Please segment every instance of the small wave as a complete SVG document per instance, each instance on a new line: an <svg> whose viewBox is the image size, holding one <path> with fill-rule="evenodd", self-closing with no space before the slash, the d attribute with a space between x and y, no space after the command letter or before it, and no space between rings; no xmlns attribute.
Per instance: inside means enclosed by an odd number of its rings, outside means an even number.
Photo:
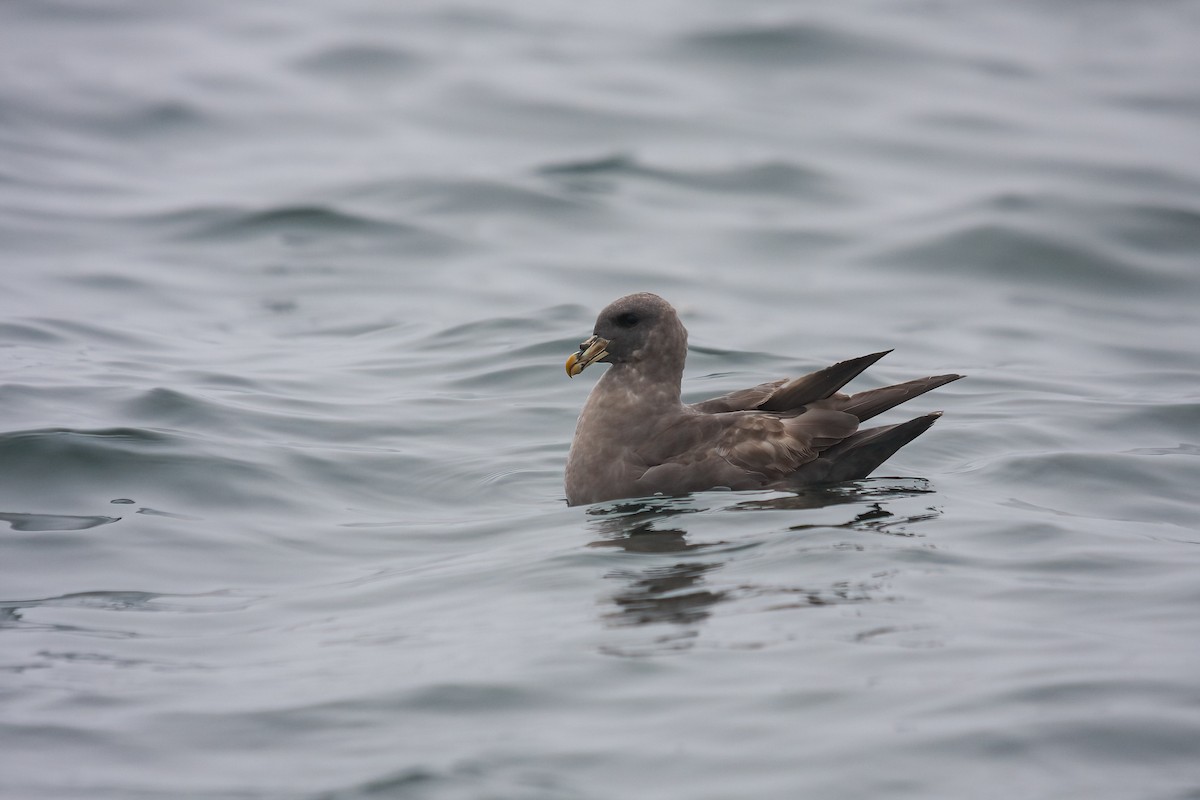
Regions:
<svg viewBox="0 0 1200 800"><path fill-rule="evenodd" d="M435 187L424 207L426 211L441 214L519 214L540 219L548 217L559 218L581 211L593 213L599 210L594 204L582 201L578 198L537 191L509 184L481 181L470 181Z"/></svg>
<svg viewBox="0 0 1200 800"><path fill-rule="evenodd" d="M1194 531L1194 504L1179 499L1186 497L1200 475L1197 465L1189 460L1152 457L1149 452L1121 452L1062 451L1040 454L1019 454L998 459L986 468L988 479L1014 486L1022 486L1021 494L1010 499L1010 504L1023 504L1059 515L1091 519L1154 521L1173 524ZM1077 491L1076 495L1067 496L1053 488L1067 479Z"/></svg>
<svg viewBox="0 0 1200 800"><path fill-rule="evenodd" d="M124 496L152 495L160 503L192 509L199 500L226 506L244 504L256 507L269 498L277 498L280 490L270 469L230 455L225 450L200 438L167 431L135 427L99 429L47 428L0 432L0 463L4 464L5 486L11 496L35 497L43 507L62 507L64 503Z"/></svg>
<svg viewBox="0 0 1200 800"><path fill-rule="evenodd" d="M615 154L591 159L582 159L548 164L538 168L537 172L544 175L563 175L572 176L576 175L615 174L637 171L638 167L636 160L629 156L620 154Z"/></svg>
<svg viewBox="0 0 1200 800"><path fill-rule="evenodd" d="M561 332L563 323L574 323L589 313L587 309L576 304L561 304L536 310L526 316L505 316L493 317L450 326L431 335L421 349L438 349L451 348L459 350L467 346L470 352L477 353L480 344L495 340L498 336L511 337L518 334L527 339L537 331L552 331Z"/></svg>
<svg viewBox="0 0 1200 800"><path fill-rule="evenodd" d="M293 65L302 71L327 77L343 79L390 79L409 71L420 64L420 59L409 52L388 44L378 43L355 42L328 46L295 60Z"/></svg>
<svg viewBox="0 0 1200 800"><path fill-rule="evenodd" d="M1191 264L1196 253L1200 251L1200 210L1193 208L1141 204L1121 207L1113 210L1110 230L1124 243L1149 251L1175 254L1187 256Z"/></svg>
<svg viewBox="0 0 1200 800"><path fill-rule="evenodd" d="M124 107L109 111L88 113L83 121L84 127L120 137L138 138L187 133L212 127L217 122L215 118L197 105L174 99L165 99L133 102Z"/></svg>
<svg viewBox="0 0 1200 800"><path fill-rule="evenodd" d="M130 352L162 351L170 348L160 338L115 326L58 317L59 318L42 318L25 321L55 332L74 341L93 345L102 344L116 348L122 348Z"/></svg>
<svg viewBox="0 0 1200 800"><path fill-rule="evenodd" d="M0 448L21 448L25 446L36 447L41 443L56 442L71 442L85 445L92 443L121 443L136 446L152 447L168 444L172 438L165 433L139 428L115 427L101 429L45 428L0 433ZM12 455L12 451L5 454Z"/></svg>
<svg viewBox="0 0 1200 800"><path fill-rule="evenodd" d="M121 611L129 610L142 611L195 611L202 612L228 610L240 610L246 607L250 598L225 591L220 591L192 594L168 594L152 592L123 590L125 591L95 591L72 593L50 597L22 600L0 600L0 608L66 607Z"/></svg>
<svg viewBox="0 0 1200 800"><path fill-rule="evenodd" d="M550 367L544 363L488 368L465 374L457 378L445 381L444 385L455 389L494 392L504 389L515 391L524 388L537 386L544 380L547 373L551 373ZM561 370L554 371L561 374Z"/></svg>
<svg viewBox="0 0 1200 800"><path fill-rule="evenodd" d="M41 18L55 23L76 22L92 25L103 24L116 24L134 22L145 22L149 16L157 16L153 9L140 4L118 2L102 4L83 3L70 0L47 0L47 2L17 5L11 8L34 19Z"/></svg>
<svg viewBox="0 0 1200 800"><path fill-rule="evenodd" d="M794 66L872 62L890 59L909 59L921 55L895 43L859 34L854 34L823 25L798 23L781 25L754 25L693 32L678 39L678 50L687 56L726 63L738 63L756 67L790 65Z"/></svg>
<svg viewBox="0 0 1200 800"><path fill-rule="evenodd" d="M558 192L550 192L510 182L479 179L418 179L373 182L348 189L341 195L355 202L380 203L390 207L397 205L418 216L499 215L523 217L536 220L564 221L575 215L581 215L590 220L601 207L587 199Z"/></svg>
<svg viewBox="0 0 1200 800"><path fill-rule="evenodd" d="M347 243L374 243L403 246L406 252L440 253L462 244L455 237L419 225L344 210L325 204L283 205L257 210L226 206L200 207L129 217L126 222L148 229L165 238L186 242L239 243L256 240L281 241L289 245L305 245L329 241L344 247Z"/></svg>
<svg viewBox="0 0 1200 800"><path fill-rule="evenodd" d="M722 231L720 236L711 246L714 251L723 252L728 249L730 261L743 257L748 252L764 263L780 263L794 267L799 253L811 261L817 261L821 255L856 243L856 237L850 233L834 232L817 227L753 225L729 231Z"/></svg>
<svg viewBox="0 0 1200 800"><path fill-rule="evenodd" d="M599 158L548 164L537 168L537 174L549 177L575 179L614 177L637 178L722 194L744 194L798 197L813 196L827 199L838 196L828 176L820 170L780 160L773 160L715 169L685 169L650 166L632 157L618 154Z"/></svg>
<svg viewBox="0 0 1200 800"><path fill-rule="evenodd" d="M129 418L158 425L186 425L189 430L207 429L233 433L239 428L234 422L246 412L234 414L230 408L212 399L166 387L156 387L141 392L123 404L123 409Z"/></svg>
<svg viewBox="0 0 1200 800"><path fill-rule="evenodd" d="M171 95L140 96L129 89L108 88L102 93L94 92L75 97L73 102L47 103L16 99L25 117L51 130L68 128L78 132L80 141L69 145L58 143L52 136L47 141L56 142L52 151L74 158L80 157L79 145L85 141L93 147L101 140L116 140L127 146L132 141L144 142L159 137L189 136L196 133L215 132L224 130L224 123L217 114L193 100L183 100Z"/></svg>
<svg viewBox="0 0 1200 800"><path fill-rule="evenodd" d="M1182 443L1174 447L1164 447L1136 448L1125 452L1129 454L1138 455L1181 455L1200 456L1200 445L1188 443Z"/></svg>
<svg viewBox="0 0 1200 800"><path fill-rule="evenodd" d="M6 345L17 344L42 345L59 345L68 341L64 337L50 330L41 324L25 322L23 323L0 323L0 342Z"/></svg>
<svg viewBox="0 0 1200 800"><path fill-rule="evenodd" d="M90 516L0 512L0 522L7 522L14 531L64 531L89 529L121 521L121 517L99 516Z"/></svg>
<svg viewBox="0 0 1200 800"><path fill-rule="evenodd" d="M190 234L196 238L236 238L295 233L330 235L361 234L409 235L422 232L419 228L397 222L379 220L318 205L283 206L257 211L201 210L192 214L200 223ZM189 211L173 217L178 220L189 215Z"/></svg>
<svg viewBox="0 0 1200 800"><path fill-rule="evenodd" d="M1175 291L1178 281L1159 275L1158 284L1143 266L1097 250L1065 237L1024 230L1011 224L988 222L975 224L927 236L924 240L898 247L872 256L870 260L883 264L897 264L922 270L967 272L1008 282L1017 281L1025 285L1066 285L1077 291L1086 288L1094 291L1133 290L1143 293L1154 290Z"/></svg>

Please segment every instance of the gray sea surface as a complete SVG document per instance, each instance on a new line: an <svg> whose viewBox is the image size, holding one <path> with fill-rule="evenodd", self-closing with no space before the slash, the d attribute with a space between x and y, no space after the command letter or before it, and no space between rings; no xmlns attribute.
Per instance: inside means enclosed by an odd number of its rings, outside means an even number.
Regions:
<svg viewBox="0 0 1200 800"><path fill-rule="evenodd" d="M0 4L0 796L21 800L679 799L1200 798L1200 4L1193 2L719 2L507 3L13 0ZM562 365L612 298L648 289L675 303L692 335L684 395L691 401L894 346L852 389L952 371L969 376L888 414L886 422L944 409L940 422L868 480L789 494L716 492L567 508L561 476L577 413L602 366L567 381Z"/></svg>

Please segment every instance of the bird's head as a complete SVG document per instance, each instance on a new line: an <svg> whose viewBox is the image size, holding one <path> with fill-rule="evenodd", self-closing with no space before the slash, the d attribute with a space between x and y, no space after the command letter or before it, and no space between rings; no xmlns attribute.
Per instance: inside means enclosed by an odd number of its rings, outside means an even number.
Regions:
<svg viewBox="0 0 1200 800"><path fill-rule="evenodd" d="M581 343L579 351L569 357L566 364L566 371L571 378L577 375L593 362L636 366L648 363L681 373L687 350L687 333L674 308L659 296L649 293L639 293L623 297L615 301L600 312L593 331L594 335Z"/></svg>

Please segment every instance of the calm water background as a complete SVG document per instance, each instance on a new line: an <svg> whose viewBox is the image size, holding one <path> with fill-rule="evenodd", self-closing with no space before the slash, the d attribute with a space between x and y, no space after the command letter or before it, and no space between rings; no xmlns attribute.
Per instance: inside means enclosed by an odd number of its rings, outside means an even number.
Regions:
<svg viewBox="0 0 1200 800"><path fill-rule="evenodd" d="M5 798L1093 798L1200 798L1200 322L1200 6L1191 2L552 3L16 1L0 4L0 789ZM607 301L633 290L655 290L677 304L693 336L685 392L692 400L891 346L898 348L856 387L955 370L971 376L911 405L948 414L872 480L804 495L710 493L682 499L567 509L560 479L575 416L596 374L567 381L561 366Z"/></svg>

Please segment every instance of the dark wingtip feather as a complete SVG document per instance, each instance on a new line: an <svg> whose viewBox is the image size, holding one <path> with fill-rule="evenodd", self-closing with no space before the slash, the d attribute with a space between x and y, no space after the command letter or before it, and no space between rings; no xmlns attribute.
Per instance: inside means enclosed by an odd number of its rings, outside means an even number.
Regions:
<svg viewBox="0 0 1200 800"><path fill-rule="evenodd" d="M956 373L921 378L901 383L860 392L851 396L839 409L855 416L861 421L867 420L896 406L927 392L964 377Z"/></svg>
<svg viewBox="0 0 1200 800"><path fill-rule="evenodd" d="M898 424L861 430L822 453L819 458L806 464L791 477L791 481L805 485L817 482L830 483L865 478L899 450L929 429L943 415L940 410Z"/></svg>
<svg viewBox="0 0 1200 800"><path fill-rule="evenodd" d="M929 429L943 415L940 410L895 425L861 431L838 446L840 452L832 454L833 465L826 480L841 481L865 478L899 450Z"/></svg>
<svg viewBox="0 0 1200 800"><path fill-rule="evenodd" d="M828 397L832 395L872 365L892 351L889 349L857 358L846 360L788 382L772 393L757 406L757 410L780 412L785 412Z"/></svg>

